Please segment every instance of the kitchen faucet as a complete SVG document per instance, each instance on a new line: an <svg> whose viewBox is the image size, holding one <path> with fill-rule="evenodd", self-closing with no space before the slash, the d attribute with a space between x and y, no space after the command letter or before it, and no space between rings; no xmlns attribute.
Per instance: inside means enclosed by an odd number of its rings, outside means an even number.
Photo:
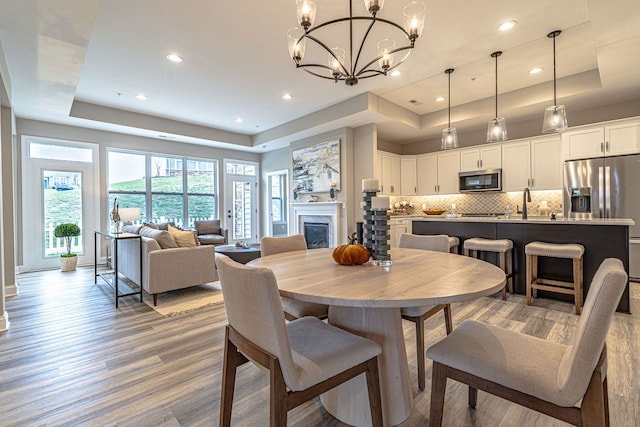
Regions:
<svg viewBox="0 0 640 427"><path fill-rule="evenodd" d="M522 215L522 219L525 220L528 218L527 211L527 202L531 202L530 188L526 187L525 187L523 191L523 200Z"/></svg>

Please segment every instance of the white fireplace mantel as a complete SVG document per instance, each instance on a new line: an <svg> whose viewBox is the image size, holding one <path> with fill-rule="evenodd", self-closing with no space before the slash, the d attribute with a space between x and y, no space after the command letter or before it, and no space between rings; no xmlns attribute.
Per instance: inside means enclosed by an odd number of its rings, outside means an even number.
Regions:
<svg viewBox="0 0 640 427"><path fill-rule="evenodd" d="M295 203L291 203L293 230L295 234L303 234L302 216L326 216L330 218L331 230L331 246L334 247L340 244L342 232L342 211L344 208L344 202L340 201L333 202L317 202Z"/></svg>

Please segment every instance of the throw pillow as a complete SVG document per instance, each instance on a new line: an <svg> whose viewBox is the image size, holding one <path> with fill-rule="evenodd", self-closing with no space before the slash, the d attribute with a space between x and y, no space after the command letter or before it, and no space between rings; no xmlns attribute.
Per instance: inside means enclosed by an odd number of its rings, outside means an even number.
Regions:
<svg viewBox="0 0 640 427"><path fill-rule="evenodd" d="M193 247L199 245L195 235L195 231L183 231L169 224L168 226L168 230L175 240L178 247Z"/></svg>
<svg viewBox="0 0 640 427"><path fill-rule="evenodd" d="M154 229L159 229L159 228L156 224L152 223L149 223L143 222L143 226L144 226Z"/></svg>
<svg viewBox="0 0 640 427"><path fill-rule="evenodd" d="M158 243L162 249L177 248L178 246L175 240L169 231L154 229L150 227L144 226L140 229L139 233L141 236L155 239Z"/></svg>
<svg viewBox="0 0 640 427"><path fill-rule="evenodd" d="M125 225L122 227L122 231L126 233L138 234L140 229L143 226L139 225Z"/></svg>

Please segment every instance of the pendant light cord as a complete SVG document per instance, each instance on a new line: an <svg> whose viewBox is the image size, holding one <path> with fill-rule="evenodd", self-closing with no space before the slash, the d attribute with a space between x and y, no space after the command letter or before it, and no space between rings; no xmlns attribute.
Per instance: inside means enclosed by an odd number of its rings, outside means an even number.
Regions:
<svg viewBox="0 0 640 427"><path fill-rule="evenodd" d="M496 55L495 58L495 95L496 93L495 100L495 114L496 120L498 117L498 55Z"/></svg>
<svg viewBox="0 0 640 427"><path fill-rule="evenodd" d="M553 79L554 85L554 106L557 106L556 95L556 79L557 81L556 74L556 40L557 34L554 33L553 38L553 71L554 81Z"/></svg>
<svg viewBox="0 0 640 427"><path fill-rule="evenodd" d="M451 94L451 87L450 83L451 77L451 72L449 72L448 75L448 126L449 130L451 128L450 123L450 116L451 100L450 102Z"/></svg>

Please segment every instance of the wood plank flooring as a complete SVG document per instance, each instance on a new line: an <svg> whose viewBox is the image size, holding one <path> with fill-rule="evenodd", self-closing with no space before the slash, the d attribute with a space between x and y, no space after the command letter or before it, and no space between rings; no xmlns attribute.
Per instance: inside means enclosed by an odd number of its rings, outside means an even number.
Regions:
<svg viewBox="0 0 640 427"><path fill-rule="evenodd" d="M93 268L80 268L75 272L62 274L59 270L19 275L18 280L20 294L6 301L11 330L0 334L0 426L210 426L218 423L224 326L226 322L224 307L220 305L166 319L132 297L120 299L120 309L114 308L111 288L101 284L93 285ZM609 366L608 376L612 426L640 426L640 284L631 283L632 316L616 312L608 340ZM465 319L475 319L565 344L570 340L577 320L571 304L537 299L532 307L527 307L523 296L509 296L505 303L497 295L453 306L454 326ZM466 387L450 381L447 390L444 420L445 426L564 426L560 422L480 392L476 411L466 406ZM239 369L234 407L233 426L268 426L268 377L249 363ZM413 324L406 322L404 328L416 408L402 426L429 426L429 391L418 392L415 365L415 341ZM289 426L344 426L325 411L317 399L289 412ZM426 321L427 345L443 337L445 330L442 315ZM430 386L431 363L427 360L427 390Z"/></svg>

